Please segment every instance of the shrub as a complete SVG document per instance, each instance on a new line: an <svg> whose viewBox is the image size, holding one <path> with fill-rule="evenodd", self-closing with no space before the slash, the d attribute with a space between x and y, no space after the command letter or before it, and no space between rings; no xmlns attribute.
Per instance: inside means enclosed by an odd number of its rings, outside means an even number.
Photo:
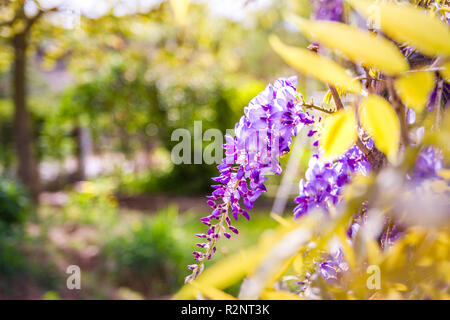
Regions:
<svg viewBox="0 0 450 320"><path fill-rule="evenodd" d="M31 209L29 199L21 186L13 181L4 178L0 178L0 224L4 224L6 226L21 224L25 221Z"/></svg>
<svg viewBox="0 0 450 320"><path fill-rule="evenodd" d="M186 254L188 248L191 244L186 241L178 219L178 212L176 207L171 207L158 213L155 217L147 218L142 221L134 221L125 232L107 241L104 253L107 260L112 266L112 270L119 284L129 286L148 295L166 294L171 292L182 283L185 272L185 264L189 258Z"/></svg>
<svg viewBox="0 0 450 320"><path fill-rule="evenodd" d="M117 220L117 201L112 193L108 183L94 182L80 182L76 187L74 191L70 192L68 196L68 202L63 208L62 213L65 220L86 224L90 224L108 226L112 225Z"/></svg>

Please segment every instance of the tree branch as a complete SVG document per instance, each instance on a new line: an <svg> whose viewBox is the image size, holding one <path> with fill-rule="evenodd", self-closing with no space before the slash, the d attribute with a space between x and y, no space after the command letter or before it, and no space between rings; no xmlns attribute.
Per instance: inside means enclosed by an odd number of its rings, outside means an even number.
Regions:
<svg viewBox="0 0 450 320"><path fill-rule="evenodd" d="M357 147L362 151L371 165L371 169L377 172L386 165L387 161L386 155L377 149L375 146L371 149L367 148L362 141L358 135L356 143ZM329 89L331 93L336 106L337 110L345 109L337 89L332 85L328 84ZM307 47L311 51L317 53L318 49L319 48L315 45L312 44Z"/></svg>
<svg viewBox="0 0 450 320"><path fill-rule="evenodd" d="M342 101L341 101L339 93L338 93L336 88L333 85L329 84L328 86L333 97L333 99L338 110L344 109L344 107Z"/></svg>
<svg viewBox="0 0 450 320"><path fill-rule="evenodd" d="M26 26L24 30L24 33L28 33L31 29L32 26L45 14L51 12L55 12L59 9L57 7L53 7L53 8L46 10L40 8L38 12L35 16L32 17L27 19L26 24Z"/></svg>
<svg viewBox="0 0 450 320"><path fill-rule="evenodd" d="M409 143L408 130L407 125L406 112L406 108L398 96L394 88L393 79L392 77L388 77L386 82L390 98L390 101L399 116L400 124L401 136L401 140L404 146L407 146Z"/></svg>

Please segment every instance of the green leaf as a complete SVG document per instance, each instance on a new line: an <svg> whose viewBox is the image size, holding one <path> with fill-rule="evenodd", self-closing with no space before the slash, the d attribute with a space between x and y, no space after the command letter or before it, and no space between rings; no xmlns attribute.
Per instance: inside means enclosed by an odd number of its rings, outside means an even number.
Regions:
<svg viewBox="0 0 450 320"><path fill-rule="evenodd" d="M253 271L256 267L262 255L261 250L252 248L236 253L217 262L201 274L198 279L193 281L193 284L186 284L173 298L177 300L193 299L198 291L208 291L209 288L223 289L237 282Z"/></svg>
<svg viewBox="0 0 450 320"><path fill-rule="evenodd" d="M288 291L282 290L266 290L262 292L261 297L262 300L304 300L298 295L294 293Z"/></svg>
<svg viewBox="0 0 450 320"><path fill-rule="evenodd" d="M383 37L356 28L339 22L323 21L309 21L296 16L291 16L289 19L301 29L310 40L316 40L325 46L342 52L347 58L356 63L361 63L368 67L373 67L377 68L386 74L394 75L408 70L409 66L404 56L394 44Z"/></svg>
<svg viewBox="0 0 450 320"><path fill-rule="evenodd" d="M271 35L269 41L273 49L290 65L301 72L312 76L326 83L341 87L343 89L349 92L358 93L362 90L360 83L352 78L343 68L333 61L323 57L306 49L298 48L286 45L281 42L278 37Z"/></svg>
<svg viewBox="0 0 450 320"><path fill-rule="evenodd" d="M396 4L388 2L376 2L364 0L348 0L348 2L366 17L372 20L382 31L395 40L399 42L407 42L425 54L431 56L441 55L450 56L450 30L446 24L425 10L404 3L400 4Z"/></svg>
<svg viewBox="0 0 450 320"><path fill-rule="evenodd" d="M387 155L389 161L396 162L397 153L400 139L400 124L396 113L388 101L381 97L374 95L369 95L362 103L360 107L360 111L359 115L361 124L366 131L373 137L376 147Z"/></svg>
<svg viewBox="0 0 450 320"><path fill-rule="evenodd" d="M321 135L320 144L324 150L324 158L329 159L334 158L341 154L354 144L357 138L356 126L356 122L354 114L352 110L341 110L326 119Z"/></svg>
<svg viewBox="0 0 450 320"><path fill-rule="evenodd" d="M427 71L419 71L417 72L410 72L403 75L394 81L394 85L397 92L400 97L405 104L409 107L413 108L416 112L420 113L425 106L428 100L429 96L435 85L435 76L433 72Z"/></svg>

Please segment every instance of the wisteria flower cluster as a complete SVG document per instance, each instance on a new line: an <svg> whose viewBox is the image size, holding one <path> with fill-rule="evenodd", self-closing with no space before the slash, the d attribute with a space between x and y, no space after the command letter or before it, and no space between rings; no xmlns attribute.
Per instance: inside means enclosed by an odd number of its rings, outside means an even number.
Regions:
<svg viewBox="0 0 450 320"><path fill-rule="evenodd" d="M303 215L313 208L321 208L327 210L329 205L336 205L343 188L350 180L352 174L359 173L366 175L370 169L370 164L363 153L355 145L334 162L321 162L317 154L312 157L305 175L305 180L301 180L299 186L300 191L298 197L294 200L298 204L294 210L294 217L297 218Z"/></svg>
<svg viewBox="0 0 450 320"><path fill-rule="evenodd" d="M216 244L222 235L229 239L232 233L238 234L238 230L231 223L230 214L236 221L240 215L250 221L248 210L253 209L253 203L266 189L264 185L267 174L280 174L282 170L278 158L289 151L292 139L303 126L312 126L316 121L313 115L306 111L303 101L296 91L297 78L281 78L275 81L274 85L268 85L264 91L254 98L244 110L244 114L235 127L235 137L226 134L225 153L223 163L217 166L221 175L212 179L218 183L211 186L214 190L206 202L213 210L211 214L200 220L209 227L208 232L195 235L205 241L196 245L204 250L193 252L197 263L187 266L193 273L186 278L186 283L196 278L203 270L205 261L210 259L216 251ZM335 161L323 163L318 153L312 157L306 175L306 180L300 181L300 195L294 200L298 205L294 211L294 219L299 217L316 207L327 210L330 205L336 205L343 188L351 180L351 176L356 173L366 174L370 169L370 164L358 147L354 146ZM308 132L307 137L313 137L317 131L311 128ZM319 145L317 140L313 146Z"/></svg>
<svg viewBox="0 0 450 320"><path fill-rule="evenodd" d="M413 173L413 179L418 180L422 180L428 178L433 178L438 177L438 173L443 167L443 158L442 151L437 148L430 146L426 146L420 151L416 161Z"/></svg>
<svg viewBox="0 0 450 320"><path fill-rule="evenodd" d="M186 278L187 282L197 277L203 270L205 260L209 260L215 254L217 241L222 235L229 239L232 233L238 234L238 230L232 225L229 212L236 221L240 215L249 220L250 216L247 210L252 209L254 201L266 190L264 183L267 174L280 174L282 170L277 157L289 152L292 138L303 125L311 125L315 122L313 116L308 113L302 105L296 91L297 77L277 79L273 85L269 84L266 89L254 98L244 110L244 114L235 127L235 137L226 134L226 142L223 147L225 151L225 156L222 164L218 165L220 175L212 180L218 183L212 186L214 190L208 198L207 204L213 209L211 215L205 217L200 220L209 227L208 233L196 235L205 241L197 244L204 252L197 251L193 252L197 263L187 267L194 272Z"/></svg>

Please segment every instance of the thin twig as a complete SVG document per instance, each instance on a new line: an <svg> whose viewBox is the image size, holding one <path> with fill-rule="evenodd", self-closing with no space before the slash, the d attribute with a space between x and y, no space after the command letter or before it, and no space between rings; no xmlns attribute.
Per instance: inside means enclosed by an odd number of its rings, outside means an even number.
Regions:
<svg viewBox="0 0 450 320"><path fill-rule="evenodd" d="M409 143L408 133L408 129L406 115L406 108L401 101L396 92L394 88L393 78L389 77L386 82L390 98L390 102L393 104L394 108L399 116L400 123L401 137L402 142L404 146L407 146Z"/></svg>
<svg viewBox="0 0 450 320"><path fill-rule="evenodd" d="M330 84L328 85L331 93L333 97L333 99L338 110L344 109L343 103L342 102L340 98L340 96L336 89L333 85Z"/></svg>
<svg viewBox="0 0 450 320"><path fill-rule="evenodd" d="M443 89L443 84L444 80L439 80L437 87L436 97L435 106L435 119L436 129L439 130L441 119L441 105Z"/></svg>

